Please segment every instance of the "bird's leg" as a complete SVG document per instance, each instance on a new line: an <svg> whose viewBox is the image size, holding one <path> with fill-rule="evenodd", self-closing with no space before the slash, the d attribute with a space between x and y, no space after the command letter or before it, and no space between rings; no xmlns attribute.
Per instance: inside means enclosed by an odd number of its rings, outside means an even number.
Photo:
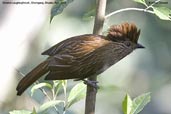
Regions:
<svg viewBox="0 0 171 114"><path fill-rule="evenodd" d="M96 90L99 89L99 86L97 85L98 81L93 81L86 79L88 80L84 79L83 80L84 84L85 84L92 87L96 89Z"/></svg>

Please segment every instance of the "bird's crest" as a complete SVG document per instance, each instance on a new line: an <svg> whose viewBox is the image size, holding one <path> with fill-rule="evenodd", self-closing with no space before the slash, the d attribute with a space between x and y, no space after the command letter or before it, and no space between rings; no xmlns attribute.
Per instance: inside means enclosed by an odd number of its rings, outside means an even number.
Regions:
<svg viewBox="0 0 171 114"><path fill-rule="evenodd" d="M126 40L126 38L130 39L131 41L137 43L140 33L140 32L139 28L138 30L135 24L131 23L130 24L128 23L122 23L124 24L116 25L112 25L109 29L107 37L111 40L117 41L120 40Z"/></svg>

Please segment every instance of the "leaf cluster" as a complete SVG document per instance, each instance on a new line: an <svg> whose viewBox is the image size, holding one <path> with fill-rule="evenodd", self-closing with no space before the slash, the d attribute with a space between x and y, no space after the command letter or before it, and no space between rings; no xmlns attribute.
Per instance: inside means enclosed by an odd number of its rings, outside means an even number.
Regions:
<svg viewBox="0 0 171 114"><path fill-rule="evenodd" d="M171 21L171 9L169 9L169 8L157 5L161 0L157 0L152 3L149 5L147 5L146 0L132 0L134 1L141 4L145 5L146 7L144 11L149 10L151 7L151 10L149 11L151 11L162 20L167 20Z"/></svg>
<svg viewBox="0 0 171 114"><path fill-rule="evenodd" d="M48 102L46 102L40 106L37 110L34 107L33 111L23 110L15 110L10 112L10 114L42 114L46 113L50 108L55 108L55 109L58 114L62 113L64 114L67 109L77 102L85 98L86 94L86 85L82 83L82 82L75 85L70 91L68 97L67 94L67 81L65 80L62 80L58 81L53 81L53 84L42 82L44 83L40 83L33 86L31 90L31 95L33 95L35 91L39 89L44 87L48 88L51 91L52 97L51 99L49 96L45 96L49 98L50 98ZM64 96L64 99L57 99L58 97L59 92L62 88ZM63 112L59 111L62 109Z"/></svg>
<svg viewBox="0 0 171 114"><path fill-rule="evenodd" d="M124 99L122 105L122 107L124 114L137 114L141 111L142 111L145 106L149 103L151 98L150 93L146 93L144 94L143 94L137 97L132 100L130 96L127 94Z"/></svg>

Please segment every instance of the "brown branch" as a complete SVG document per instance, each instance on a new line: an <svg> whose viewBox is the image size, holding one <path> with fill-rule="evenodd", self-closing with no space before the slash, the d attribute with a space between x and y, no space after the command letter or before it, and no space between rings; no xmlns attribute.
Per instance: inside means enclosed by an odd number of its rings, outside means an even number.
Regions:
<svg viewBox="0 0 171 114"><path fill-rule="evenodd" d="M97 6L96 10L96 14L95 21L94 25L93 34L101 34L102 32L103 25L105 17L105 13L106 5L107 0L97 0L97 3L96 8Z"/></svg>
<svg viewBox="0 0 171 114"><path fill-rule="evenodd" d="M97 0L96 11L95 23L94 24L93 34L101 34L102 32L103 25L105 17L105 13L106 5L107 0ZM85 114L95 114L95 108L96 96L97 90L90 86L87 86L86 100L85 107ZM90 78L87 80L96 81L97 79L97 77L95 76Z"/></svg>

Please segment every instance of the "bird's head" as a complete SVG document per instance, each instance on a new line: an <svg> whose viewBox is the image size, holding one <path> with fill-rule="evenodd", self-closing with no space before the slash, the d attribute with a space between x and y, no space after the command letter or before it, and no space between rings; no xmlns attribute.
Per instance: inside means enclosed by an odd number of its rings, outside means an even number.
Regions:
<svg viewBox="0 0 171 114"><path fill-rule="evenodd" d="M144 48L144 46L142 46L142 45L138 43L138 39L140 34L140 30L138 29L137 29L136 25L131 23L132 24L126 23L122 23L124 24L117 25L113 25L109 28L107 36L107 39L114 41L114 42L123 43L128 47L134 49L140 48Z"/></svg>

